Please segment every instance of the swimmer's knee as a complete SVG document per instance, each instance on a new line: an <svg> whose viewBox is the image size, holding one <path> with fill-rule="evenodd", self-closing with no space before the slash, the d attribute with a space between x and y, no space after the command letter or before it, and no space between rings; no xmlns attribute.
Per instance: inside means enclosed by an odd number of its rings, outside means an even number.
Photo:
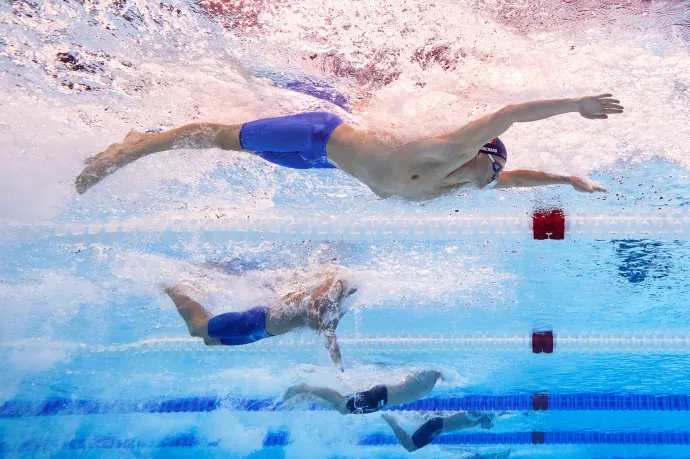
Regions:
<svg viewBox="0 0 690 459"><path fill-rule="evenodd" d="M215 346L220 345L222 344L220 340L218 339L206 337L204 337L203 340L205 346Z"/></svg>
<svg viewBox="0 0 690 459"><path fill-rule="evenodd" d="M215 139L216 145L220 148L224 150L233 150L238 151L243 150L240 140L240 135L241 125L232 125L221 129L217 134Z"/></svg>

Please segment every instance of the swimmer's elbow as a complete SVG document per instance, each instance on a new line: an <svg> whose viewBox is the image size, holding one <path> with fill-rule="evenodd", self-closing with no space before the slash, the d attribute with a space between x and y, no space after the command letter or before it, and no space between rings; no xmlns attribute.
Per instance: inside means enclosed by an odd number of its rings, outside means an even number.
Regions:
<svg viewBox="0 0 690 459"><path fill-rule="evenodd" d="M493 124L496 130L501 131L501 134L508 130L515 123L520 121L519 116L519 107L515 105L508 105L499 110L492 115L493 120Z"/></svg>

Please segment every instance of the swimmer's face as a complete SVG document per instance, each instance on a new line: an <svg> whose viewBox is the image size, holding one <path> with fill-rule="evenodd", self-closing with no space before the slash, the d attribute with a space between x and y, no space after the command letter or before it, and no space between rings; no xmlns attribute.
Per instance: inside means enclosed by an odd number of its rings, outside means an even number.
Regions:
<svg viewBox="0 0 690 459"><path fill-rule="evenodd" d="M493 187L498 179L498 177L505 167L506 161L502 158L498 156L484 153L478 153L475 159L477 166L476 165L477 175L477 186L480 188L488 188Z"/></svg>

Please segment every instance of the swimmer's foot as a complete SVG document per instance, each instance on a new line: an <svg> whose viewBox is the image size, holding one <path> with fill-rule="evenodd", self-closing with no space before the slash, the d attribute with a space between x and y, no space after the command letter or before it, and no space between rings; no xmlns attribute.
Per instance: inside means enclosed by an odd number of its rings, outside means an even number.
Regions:
<svg viewBox="0 0 690 459"><path fill-rule="evenodd" d="M180 315L187 326L190 336L203 338L205 342L208 338L208 322L211 316L199 303L195 301L184 292L179 284L178 285L166 287L164 291L173 301Z"/></svg>
<svg viewBox="0 0 690 459"><path fill-rule="evenodd" d="M137 159L143 141L152 136L152 134L146 134L135 131L130 131L126 136L122 143L116 143L111 145L102 152L85 160L86 167L75 180L75 185L78 192L82 194L121 167Z"/></svg>

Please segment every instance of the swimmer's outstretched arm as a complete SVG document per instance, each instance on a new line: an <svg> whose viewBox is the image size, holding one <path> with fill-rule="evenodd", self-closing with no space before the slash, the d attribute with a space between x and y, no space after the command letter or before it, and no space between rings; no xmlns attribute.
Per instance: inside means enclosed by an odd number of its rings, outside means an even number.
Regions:
<svg viewBox="0 0 690 459"><path fill-rule="evenodd" d="M485 429L490 429L493 425L492 420L493 416L489 414L475 411L469 411L465 412L458 412L444 419L443 426L443 432L449 432L471 428L476 426L480 426Z"/></svg>
<svg viewBox="0 0 690 459"><path fill-rule="evenodd" d="M606 192L605 188L597 183L575 176L554 174L531 170L515 170L513 171L504 171L499 175L498 182L495 188L532 187L546 185L560 185L565 184L570 185L578 191L591 193L597 191Z"/></svg>
<svg viewBox="0 0 690 459"><path fill-rule="evenodd" d="M606 119L611 114L618 114L623 112L623 107L619 105L620 101L612 98L612 94L602 94L597 96L590 96L572 99L542 100L507 106L500 110L470 123L445 137L448 142L467 155L466 162L473 158L481 146L506 132L514 123L538 121L562 114L578 112L584 117L590 119Z"/></svg>
<svg viewBox="0 0 690 459"><path fill-rule="evenodd" d="M344 372L342 361L342 357L340 349L337 341L337 337L334 329L328 329L321 332L320 333L325 339L326 346L329 352L330 357L336 367L340 369L341 372Z"/></svg>
<svg viewBox="0 0 690 459"><path fill-rule="evenodd" d="M348 413L345 404L347 397L332 389L328 388L311 386L302 383L291 387L287 390L282 399L286 402L298 395L303 394L308 394L321 400L326 403L333 409L343 414Z"/></svg>

